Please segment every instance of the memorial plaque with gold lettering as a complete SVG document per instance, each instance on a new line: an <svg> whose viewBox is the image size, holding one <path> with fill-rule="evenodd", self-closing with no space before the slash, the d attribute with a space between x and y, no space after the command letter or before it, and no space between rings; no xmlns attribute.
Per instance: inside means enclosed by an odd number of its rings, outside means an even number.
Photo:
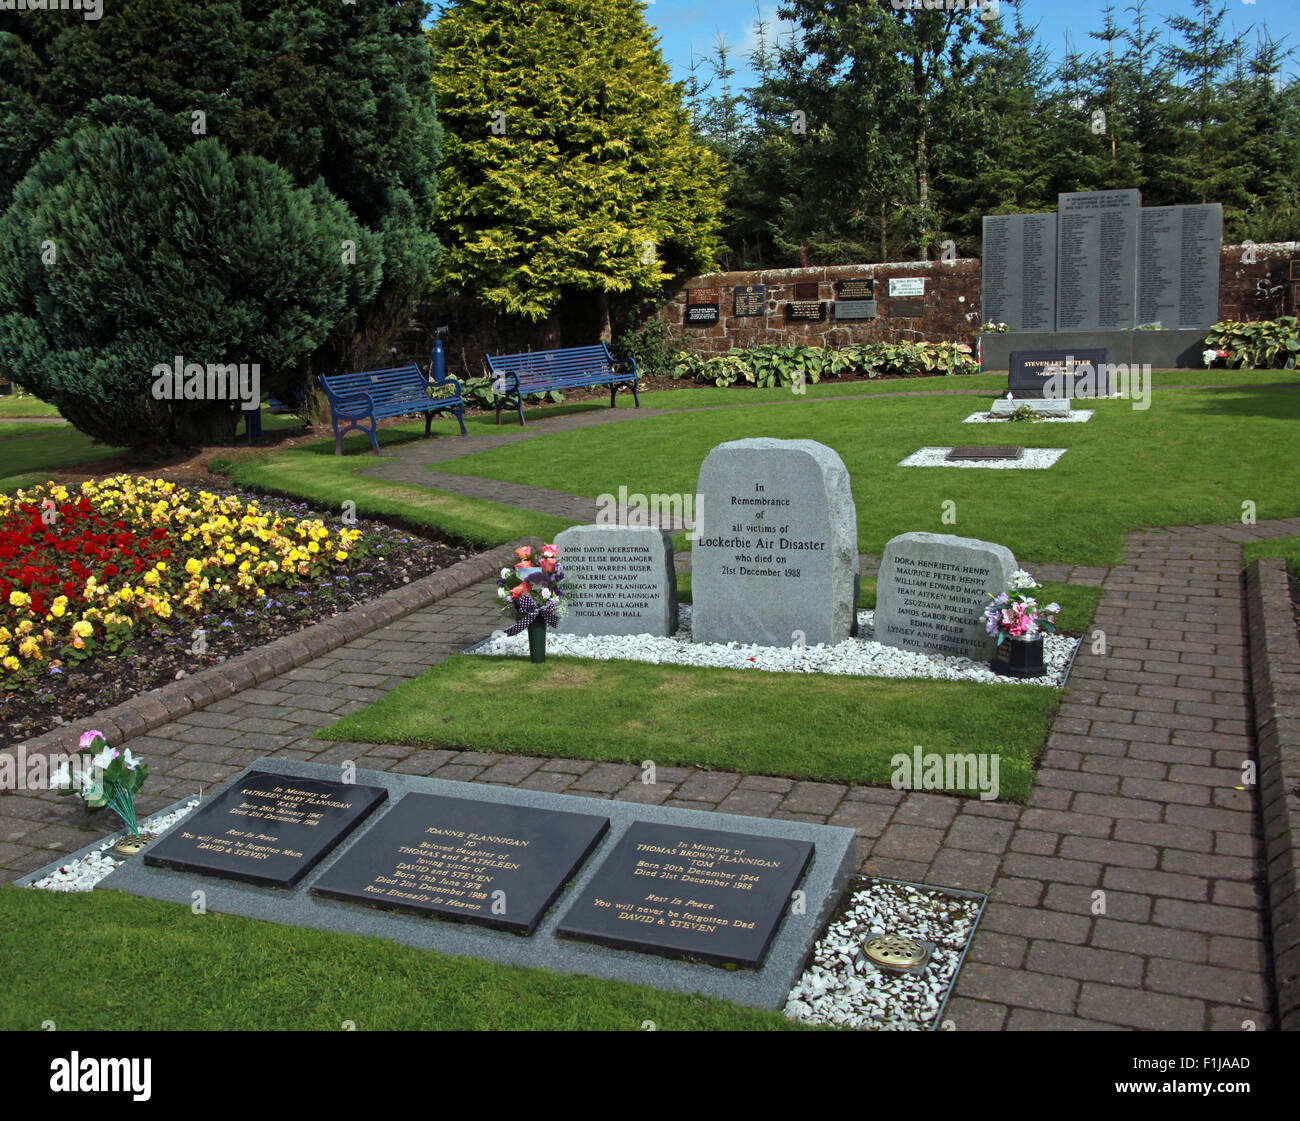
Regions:
<svg viewBox="0 0 1300 1121"><path fill-rule="evenodd" d="M636 821L627 830L559 924L556 932L563 937L665 956L759 969L815 851L812 842Z"/></svg>
<svg viewBox="0 0 1300 1121"><path fill-rule="evenodd" d="M735 286L733 290L734 302L734 315L738 317L758 317L766 315L767 301L767 285L746 285L744 286Z"/></svg>
<svg viewBox="0 0 1300 1121"><path fill-rule="evenodd" d="M785 304L785 317L787 322L794 321L824 321L826 304L822 301L792 301Z"/></svg>
<svg viewBox="0 0 1300 1121"><path fill-rule="evenodd" d="M408 793L312 886L313 894L381 908L447 918L529 934L609 828L608 817L540 809L481 800Z"/></svg>
<svg viewBox="0 0 1300 1121"><path fill-rule="evenodd" d="M294 886L387 797L386 789L262 772L253 772L201 807L144 854L145 864L266 886L288 888Z"/></svg>

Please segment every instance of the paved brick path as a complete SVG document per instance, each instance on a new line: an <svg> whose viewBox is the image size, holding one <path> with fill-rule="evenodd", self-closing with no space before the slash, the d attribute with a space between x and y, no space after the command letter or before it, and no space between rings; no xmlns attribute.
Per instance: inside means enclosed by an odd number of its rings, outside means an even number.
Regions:
<svg viewBox="0 0 1300 1121"><path fill-rule="evenodd" d="M1271 1025L1257 810L1253 791L1242 787L1241 764L1252 755L1242 622L1240 540L1300 533L1300 519L1251 527L1173 529L1129 535L1125 563L1112 569L1075 569L1072 578L1103 585L1104 593L1093 627L1106 633L1107 653L1081 651L1026 807L887 789L660 767L655 785L642 785L637 766L313 740L313 730L365 705L498 625L485 585L463 591L271 680L130 741L151 763L150 794L139 801L145 812L225 779L263 754L472 781L847 826L857 830L861 871L990 893L989 906L947 1014L957 1029L1144 1028L1239 1029L1249 1019L1261 1030ZM88 830L76 805L44 793L16 792L0 797L0 879L11 880L103 834L100 819Z"/></svg>

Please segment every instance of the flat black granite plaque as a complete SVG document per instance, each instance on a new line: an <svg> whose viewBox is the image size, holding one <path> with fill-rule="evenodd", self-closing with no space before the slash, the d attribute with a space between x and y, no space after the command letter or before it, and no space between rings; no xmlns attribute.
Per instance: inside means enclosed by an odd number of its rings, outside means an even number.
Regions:
<svg viewBox="0 0 1300 1121"><path fill-rule="evenodd" d="M854 300L839 300L834 303L836 320L863 319L876 318L878 314L878 305L876 300L856 299Z"/></svg>
<svg viewBox="0 0 1300 1121"><path fill-rule="evenodd" d="M685 309L684 326L705 327L716 325L719 321L719 303L710 303L708 304L689 304Z"/></svg>
<svg viewBox="0 0 1300 1121"><path fill-rule="evenodd" d="M738 317L757 317L766 315L767 295L767 287L763 285L734 286L734 315Z"/></svg>
<svg viewBox="0 0 1300 1121"><path fill-rule="evenodd" d="M1222 234L1222 208L1220 203L1142 208L1139 214L1138 321L1142 324L1159 322L1164 329L1192 329L1212 326L1218 319L1219 274Z"/></svg>
<svg viewBox="0 0 1300 1121"><path fill-rule="evenodd" d="M295 885L387 797L386 789L254 771L200 808L143 855L145 864L266 886L288 888Z"/></svg>
<svg viewBox="0 0 1300 1121"><path fill-rule="evenodd" d="M1071 398L1109 396L1110 390L1108 380L1098 368L1107 363L1107 351L1103 349L1045 350L1012 351L1009 356L1008 389L1015 396L1042 398L1046 396Z"/></svg>
<svg viewBox="0 0 1300 1121"><path fill-rule="evenodd" d="M311 887L312 894L387 909L448 918L531 935L554 900L608 830L609 818L470 799L408 793Z"/></svg>
<svg viewBox="0 0 1300 1121"><path fill-rule="evenodd" d="M559 936L665 956L759 968L815 851L812 843L739 833L635 822L628 829L556 928Z"/></svg>
<svg viewBox="0 0 1300 1121"><path fill-rule="evenodd" d="M787 321L824 321L826 314L826 305L824 301L801 301L788 301L785 306L785 317Z"/></svg>
<svg viewBox="0 0 1300 1121"><path fill-rule="evenodd" d="M951 449L944 458L948 461L981 461L1018 460L1023 456L1023 448L1019 446L959 446Z"/></svg>
<svg viewBox="0 0 1300 1121"><path fill-rule="evenodd" d="M1057 216L1053 213L984 216L983 221L981 284L982 322L1006 323L1010 331L1050 331L1054 329L1056 309L1056 272Z"/></svg>
<svg viewBox="0 0 1300 1121"><path fill-rule="evenodd" d="M858 278L838 281L835 286L838 300L871 300L875 298L874 287L874 278Z"/></svg>
<svg viewBox="0 0 1300 1121"><path fill-rule="evenodd" d="M1116 330L1135 327L1137 310L1137 271L1140 192L1134 189L1063 193L1058 196L1056 295L1056 331Z"/></svg>

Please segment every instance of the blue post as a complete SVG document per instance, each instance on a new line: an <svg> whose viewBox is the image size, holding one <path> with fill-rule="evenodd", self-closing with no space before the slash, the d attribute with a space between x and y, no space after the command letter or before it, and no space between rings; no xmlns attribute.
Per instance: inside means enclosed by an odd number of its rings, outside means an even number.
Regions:
<svg viewBox="0 0 1300 1121"><path fill-rule="evenodd" d="M445 354L442 339L439 337L435 339L432 357L432 372L435 383L441 385L445 379Z"/></svg>

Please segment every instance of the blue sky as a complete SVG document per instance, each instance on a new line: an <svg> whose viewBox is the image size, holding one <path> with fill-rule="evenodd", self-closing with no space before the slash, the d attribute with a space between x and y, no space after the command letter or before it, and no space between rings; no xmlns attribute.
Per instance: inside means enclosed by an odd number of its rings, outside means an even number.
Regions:
<svg viewBox="0 0 1300 1121"><path fill-rule="evenodd" d="M708 54L717 35L722 32L741 56L753 47L752 27L756 14L756 0L650 0L645 9L646 21L658 30L664 57L672 67L674 78L684 79L693 49L699 55ZM1023 0L1022 13L1026 23L1039 25L1039 39L1057 59L1063 54L1068 34L1078 49L1087 52L1097 44L1087 34L1102 25L1103 0ZM1272 35L1300 48L1300 0L1226 0L1228 15L1225 20L1252 44L1255 36L1246 32L1253 25L1266 25ZM1149 11L1158 15L1192 11L1190 0L1150 0ZM765 16L777 28L777 2L757 0ZM1125 11L1132 0L1114 0L1114 7L1121 23L1128 21ZM1300 72L1296 59L1292 59L1287 73ZM745 65L742 57L736 59L737 70ZM1003 0L1004 15L1009 8L1008 0Z"/></svg>

